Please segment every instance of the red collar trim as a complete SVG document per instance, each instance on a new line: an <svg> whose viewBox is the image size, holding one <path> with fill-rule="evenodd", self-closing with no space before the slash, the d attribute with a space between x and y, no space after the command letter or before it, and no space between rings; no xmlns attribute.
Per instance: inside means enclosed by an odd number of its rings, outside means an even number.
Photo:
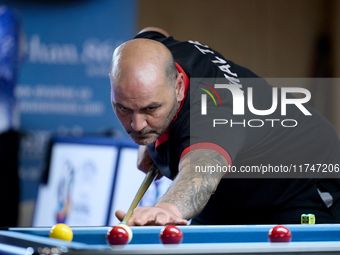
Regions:
<svg viewBox="0 0 340 255"><path fill-rule="evenodd" d="M180 110L181 110L184 103L185 99L187 95L187 91L189 86L190 81L184 70L182 68L178 63L175 63L176 65L177 70L184 75L184 83L185 87L184 98L181 103L181 105L176 114L172 122L172 123L176 120L178 116L177 116ZM157 151L157 147L163 143L168 141L169 129L169 127L166 132L161 135L155 142L155 148Z"/></svg>

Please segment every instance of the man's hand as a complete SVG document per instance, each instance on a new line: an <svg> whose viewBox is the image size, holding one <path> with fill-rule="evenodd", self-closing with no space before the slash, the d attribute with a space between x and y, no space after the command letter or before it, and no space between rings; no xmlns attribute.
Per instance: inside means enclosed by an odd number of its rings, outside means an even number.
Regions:
<svg viewBox="0 0 340 255"><path fill-rule="evenodd" d="M168 203L160 203L153 207L137 207L128 221L126 225L132 226L155 225L165 225L169 224L182 225L187 225L187 220L183 219L180 212L175 205ZM115 214L118 219L122 221L126 213L118 209Z"/></svg>
<svg viewBox="0 0 340 255"><path fill-rule="evenodd" d="M207 149L196 149L185 154L180 161L179 166L179 172L167 191L154 207L140 207L135 209L131 217L127 223L129 225L155 225L176 224L180 225L187 224L186 219L190 219L200 213L207 203L215 190L224 174L221 170L220 172L207 173L196 171L195 166L199 165L204 166L219 165L228 166L228 161L219 153L213 150ZM122 211L116 211L116 216L121 222L126 214Z"/></svg>
<svg viewBox="0 0 340 255"><path fill-rule="evenodd" d="M147 146L140 145L138 150L137 167L140 170L145 173L147 173L150 169L150 168L154 163L148 151ZM156 180L160 179L163 175L160 173L159 173L156 179Z"/></svg>

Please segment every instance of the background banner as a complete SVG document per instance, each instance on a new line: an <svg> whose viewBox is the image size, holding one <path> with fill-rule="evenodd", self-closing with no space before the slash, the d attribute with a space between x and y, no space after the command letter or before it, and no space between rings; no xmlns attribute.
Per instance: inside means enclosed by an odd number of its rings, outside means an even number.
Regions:
<svg viewBox="0 0 340 255"><path fill-rule="evenodd" d="M38 185L44 169L46 149L51 134L80 136L81 135L112 135L124 138L124 133L112 110L110 100L110 84L108 76L111 56L115 48L123 42L132 38L135 33L136 0L66 1L17 1L9 0L1 3L17 10L20 16L23 30L26 35L26 61L20 66L16 94L18 105L21 114L21 119L20 129L23 133L20 156L21 200L35 199Z"/></svg>

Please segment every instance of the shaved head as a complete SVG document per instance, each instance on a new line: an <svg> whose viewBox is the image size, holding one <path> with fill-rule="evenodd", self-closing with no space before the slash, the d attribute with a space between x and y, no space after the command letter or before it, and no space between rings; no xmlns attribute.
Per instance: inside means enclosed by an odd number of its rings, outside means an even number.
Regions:
<svg viewBox="0 0 340 255"><path fill-rule="evenodd" d="M112 58L110 71L111 91L111 99L113 108L117 117L126 131L137 144L145 145L153 143L157 138L167 130L174 118L184 96L184 78L183 74L177 72L176 66L171 52L161 43L148 39L135 39L124 43L115 50Z"/></svg>
<svg viewBox="0 0 340 255"><path fill-rule="evenodd" d="M171 53L163 44L153 40L147 39L135 39L119 45L114 52L111 63L110 74L112 81L118 81L124 75L129 75L134 74L141 79L146 78L142 76L149 75L148 80L153 76L158 75L158 78L166 79L168 83L174 84L177 75L177 71L173 57Z"/></svg>

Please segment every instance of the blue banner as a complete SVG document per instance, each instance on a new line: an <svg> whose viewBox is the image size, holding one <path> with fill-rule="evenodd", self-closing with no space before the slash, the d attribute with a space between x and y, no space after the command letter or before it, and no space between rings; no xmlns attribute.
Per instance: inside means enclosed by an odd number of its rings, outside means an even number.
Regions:
<svg viewBox="0 0 340 255"><path fill-rule="evenodd" d="M126 137L125 133L114 114L110 102L110 84L108 76L111 57L114 50L121 43L132 38L135 33L136 17L136 0L43 1L17 1L9 0L1 3L17 10L21 16L21 23L26 36L26 60L19 70L19 75L16 90L16 96L21 117L20 128L23 132L20 155L21 165L19 173L22 181L21 194L22 200L35 198L38 184L44 169L47 145L51 134L80 136L85 135L112 134L122 137Z"/></svg>

